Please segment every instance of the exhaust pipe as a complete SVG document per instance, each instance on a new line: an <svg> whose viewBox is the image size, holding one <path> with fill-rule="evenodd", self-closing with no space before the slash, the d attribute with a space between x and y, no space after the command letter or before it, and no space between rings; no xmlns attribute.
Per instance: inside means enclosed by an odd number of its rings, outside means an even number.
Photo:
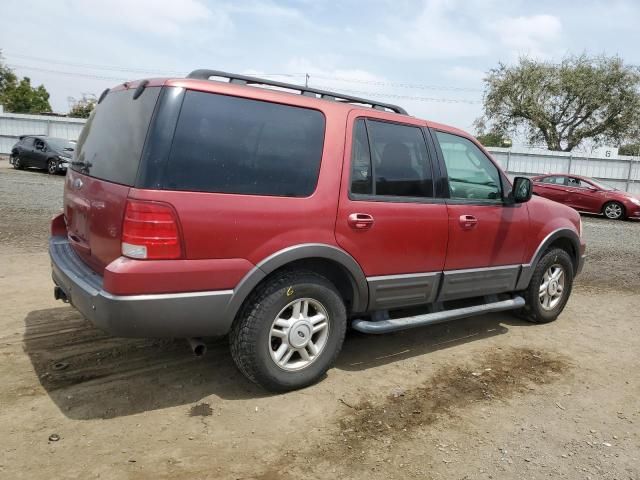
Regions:
<svg viewBox="0 0 640 480"><path fill-rule="evenodd" d="M201 357L207 353L207 347L203 340L199 336L194 338L186 338L192 350L193 354L197 357Z"/></svg>
<svg viewBox="0 0 640 480"><path fill-rule="evenodd" d="M69 300L66 294L62 288L58 286L54 286L54 298L57 300L61 300L66 303L69 303Z"/></svg>

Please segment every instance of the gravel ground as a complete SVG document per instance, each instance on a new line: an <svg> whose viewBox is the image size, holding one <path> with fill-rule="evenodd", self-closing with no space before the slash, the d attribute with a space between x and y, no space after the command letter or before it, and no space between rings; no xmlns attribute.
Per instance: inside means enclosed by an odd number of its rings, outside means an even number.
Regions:
<svg viewBox="0 0 640 480"><path fill-rule="evenodd" d="M595 479L640 480L640 373L638 369L640 302L640 223L608 221L597 217L583 217L589 258L563 315L551 325L530 325L504 312L385 336L349 335L336 365L319 385L284 395L269 395L248 382L235 370L224 339L210 339L208 356L195 360L183 340L114 339L92 327L73 308L54 301L46 246L48 219L60 210L63 179L34 171L14 171L0 161L0 360L0 433L0 478L210 479L386 479L390 478L451 479Z"/></svg>

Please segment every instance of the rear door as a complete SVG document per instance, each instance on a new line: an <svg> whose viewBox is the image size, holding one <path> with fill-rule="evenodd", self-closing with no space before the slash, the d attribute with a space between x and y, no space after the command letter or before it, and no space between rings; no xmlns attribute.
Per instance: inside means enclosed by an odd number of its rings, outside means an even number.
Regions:
<svg viewBox="0 0 640 480"><path fill-rule="evenodd" d="M352 112L348 119L347 136L341 192L335 232L338 244L355 258L367 275L370 289L370 310L383 309L432 302L437 292L437 281L444 265L447 241L447 211L443 199L436 199L434 193L434 151L425 138L424 122L409 118L400 122L387 120L384 114L375 112L363 117L361 112Z"/></svg>
<svg viewBox="0 0 640 480"><path fill-rule="evenodd" d="M444 281L442 288L441 300L469 297L513 290L524 256L529 220L527 204L505 204L503 200L503 186L506 182L498 168L482 150L470 138L441 131L434 131L442 161L441 167L446 170L449 184L449 198L447 202L449 240L447 247Z"/></svg>
<svg viewBox="0 0 640 480"><path fill-rule="evenodd" d="M22 140L17 146L20 157L21 162L23 166L29 166L32 160L33 149L34 145L34 137L27 137Z"/></svg>
<svg viewBox="0 0 640 480"><path fill-rule="evenodd" d="M120 256L121 242L121 229L126 201L130 187L134 185L149 123L161 89L157 87L147 87L138 98L133 99L135 84L131 88L111 91L96 108L79 137L72 166L66 177L64 199L64 210L69 239L75 249L91 267L100 272L109 263Z"/></svg>

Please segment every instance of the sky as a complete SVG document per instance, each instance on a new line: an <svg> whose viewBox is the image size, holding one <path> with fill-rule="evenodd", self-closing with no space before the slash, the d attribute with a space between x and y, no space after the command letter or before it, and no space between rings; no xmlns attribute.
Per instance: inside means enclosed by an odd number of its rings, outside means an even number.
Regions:
<svg viewBox="0 0 640 480"><path fill-rule="evenodd" d="M202 68L254 74L292 83L303 83L308 73L309 85L401 105L412 115L473 131L473 121L482 114L483 77L501 62L511 64L524 55L555 62L568 54L618 54L628 63L640 65L640 1L632 0L536 0L372 0L368 1L282 0L178 0L2 0L0 46L4 60L18 75L30 77L34 85L44 84L50 94L53 111L67 113L70 99L100 92L125 80L162 76L183 76L193 69Z"/></svg>

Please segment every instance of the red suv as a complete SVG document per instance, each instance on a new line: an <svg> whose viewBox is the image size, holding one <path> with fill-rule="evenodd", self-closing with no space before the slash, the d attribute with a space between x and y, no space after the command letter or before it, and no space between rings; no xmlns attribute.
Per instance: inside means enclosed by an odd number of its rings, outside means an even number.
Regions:
<svg viewBox="0 0 640 480"><path fill-rule="evenodd" d="M282 391L303 387L317 381L330 367L340 351L347 327L367 333L385 333L489 312L515 310L533 322L550 322L562 312L585 259L580 217L573 209L532 195L532 181L518 176L512 184L478 142L459 129L411 117L400 107L325 91L210 70L197 70L184 79L157 79L126 83L103 93L80 137L65 182L64 213L52 219L50 249L56 298L71 302L90 322L114 335L140 337L187 337L198 354L205 348L199 337L228 334L233 358L243 374L269 390Z"/></svg>

